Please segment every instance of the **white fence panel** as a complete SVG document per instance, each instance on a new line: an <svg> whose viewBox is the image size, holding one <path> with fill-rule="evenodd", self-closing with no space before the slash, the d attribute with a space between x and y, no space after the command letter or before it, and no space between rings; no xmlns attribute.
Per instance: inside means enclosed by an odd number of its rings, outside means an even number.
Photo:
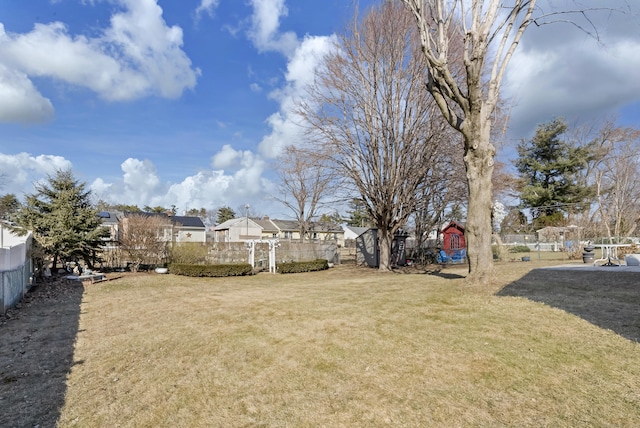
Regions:
<svg viewBox="0 0 640 428"><path fill-rule="evenodd" d="M0 272L0 289L2 298L0 303L3 315L7 309L13 306L21 300L30 287L29 277L30 273L29 264L25 264L13 270Z"/></svg>

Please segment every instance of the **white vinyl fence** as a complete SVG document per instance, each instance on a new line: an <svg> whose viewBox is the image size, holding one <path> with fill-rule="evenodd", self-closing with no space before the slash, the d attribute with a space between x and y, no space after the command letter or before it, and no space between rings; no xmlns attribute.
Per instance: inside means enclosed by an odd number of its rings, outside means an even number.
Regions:
<svg viewBox="0 0 640 428"><path fill-rule="evenodd" d="M29 289L31 287L30 278L32 271L31 260L27 258L27 250L30 246L31 242L30 236L22 243L8 247L0 248L0 309L4 315L7 309L19 302Z"/></svg>

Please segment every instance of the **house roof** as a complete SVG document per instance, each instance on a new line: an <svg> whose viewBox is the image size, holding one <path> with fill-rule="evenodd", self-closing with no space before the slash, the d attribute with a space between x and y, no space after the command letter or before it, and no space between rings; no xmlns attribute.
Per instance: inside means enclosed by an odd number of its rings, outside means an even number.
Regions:
<svg viewBox="0 0 640 428"><path fill-rule="evenodd" d="M248 221L252 223L252 227L260 227L263 232L272 232L287 231L296 232L300 230L298 221L294 220L284 220L263 218L261 219L248 219ZM331 232L338 233L343 232L342 226L325 223L319 223L313 222L310 226L310 231L315 232ZM232 227L240 225L244 226L248 218L245 217L228 220L214 227L214 231L227 230Z"/></svg>
<svg viewBox="0 0 640 428"><path fill-rule="evenodd" d="M139 215L150 217L158 217L166 220L167 224L172 223L175 225L179 225L186 228L200 228L205 229L205 225L200 217L192 216L170 216L165 213L141 212L126 212L122 213L118 212L102 212L99 214L105 224L106 223L117 222L120 218Z"/></svg>
<svg viewBox="0 0 640 428"><path fill-rule="evenodd" d="M269 219L267 218L262 218L264 219L258 219L253 221L258 224L263 230L263 232L278 232L279 230L277 226Z"/></svg>
<svg viewBox="0 0 640 428"><path fill-rule="evenodd" d="M115 211L102 211L98 213L98 216L101 220L103 224L116 224L119 222L121 215L123 214Z"/></svg>
<svg viewBox="0 0 640 428"><path fill-rule="evenodd" d="M181 225L184 227L196 228L200 228L204 229L205 227L204 223L202 222L201 218L197 217L189 216L174 216L170 218L174 221L173 222Z"/></svg>
<svg viewBox="0 0 640 428"><path fill-rule="evenodd" d="M262 226L252 219L245 217L237 218L228 220L214 227L214 231L223 230L227 230L234 226L240 225L244 225L248 222L251 222L253 226L257 226L262 228Z"/></svg>
<svg viewBox="0 0 640 428"><path fill-rule="evenodd" d="M285 231L297 231L301 228L299 228L299 224L297 221L293 220L287 220L271 219L273 220L269 220L280 230Z"/></svg>

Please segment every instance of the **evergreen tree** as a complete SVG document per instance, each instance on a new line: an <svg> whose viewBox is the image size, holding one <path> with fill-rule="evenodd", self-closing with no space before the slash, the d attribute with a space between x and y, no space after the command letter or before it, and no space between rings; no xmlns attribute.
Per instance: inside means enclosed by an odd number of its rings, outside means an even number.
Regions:
<svg viewBox="0 0 640 428"><path fill-rule="evenodd" d="M49 176L47 183L39 183L35 185L35 194L27 195L25 203L16 214L15 221L23 229L32 231L34 238L43 249L45 254L53 259L53 267L55 268L58 260L62 259L66 260L83 259L90 268L96 252L102 244L102 238L110 236L107 228L103 227L97 211L90 202L91 191L86 190L86 184L76 180L70 170L58 170L53 176Z"/></svg>
<svg viewBox="0 0 640 428"><path fill-rule="evenodd" d="M336 211L332 212L334 213L324 213L319 217L318 222L320 223L332 225L338 225L342 224L344 220L343 219L341 215Z"/></svg>
<svg viewBox="0 0 640 428"><path fill-rule="evenodd" d="M349 210L346 211L349 216L346 220L347 226L358 227L371 227L373 222L372 223L371 217L367 210L365 203L360 199L355 198L350 201L349 206Z"/></svg>
<svg viewBox="0 0 640 428"><path fill-rule="evenodd" d="M137 205L121 204L114 204L107 202L103 200L99 200L96 204L96 209L99 211L117 211L131 213L135 212L136 213L141 213L142 211Z"/></svg>
<svg viewBox="0 0 640 428"><path fill-rule="evenodd" d="M158 206L152 207L148 205L146 205L143 209L145 213L161 214L165 214L170 213L174 216L176 214L177 210L176 206L174 205L169 209L162 206Z"/></svg>
<svg viewBox="0 0 640 428"><path fill-rule="evenodd" d="M0 198L0 219L5 220L10 220L12 215L18 211L20 207L20 203L14 194L6 194Z"/></svg>
<svg viewBox="0 0 640 428"><path fill-rule="evenodd" d="M567 126L563 119L558 118L547 124L539 125L536 133L532 140L522 142L517 146L518 158L515 163L521 180L520 197L523 207L531 209L535 227L555 225L561 225L564 221L566 212L576 212L583 208L579 205L589 199L592 193L591 188L579 180L579 174L593 157L593 152L589 146L580 146L561 139L567 130Z"/></svg>
<svg viewBox="0 0 640 428"><path fill-rule="evenodd" d="M217 224L220 224L225 222L225 221L233 219L236 217L236 212L235 214L234 210L227 206L218 209L217 214L217 220L216 218Z"/></svg>

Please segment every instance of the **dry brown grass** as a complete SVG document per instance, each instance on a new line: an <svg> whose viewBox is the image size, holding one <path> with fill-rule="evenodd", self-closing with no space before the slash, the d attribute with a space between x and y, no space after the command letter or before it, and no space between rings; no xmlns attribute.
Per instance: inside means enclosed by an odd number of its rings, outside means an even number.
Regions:
<svg viewBox="0 0 640 428"><path fill-rule="evenodd" d="M533 258L533 263L499 263L496 282L483 289L469 287L462 278L465 268L448 268L437 274L380 274L372 270L341 267L318 273L287 275L262 274L252 277L225 279L196 279L165 275L144 275L88 287L83 298L79 327L60 426L193 427L265 426L269 427L432 426L637 426L640 422L640 345L609 330L602 329L571 313L529 299L495 295L525 277L532 267L550 263Z"/></svg>

